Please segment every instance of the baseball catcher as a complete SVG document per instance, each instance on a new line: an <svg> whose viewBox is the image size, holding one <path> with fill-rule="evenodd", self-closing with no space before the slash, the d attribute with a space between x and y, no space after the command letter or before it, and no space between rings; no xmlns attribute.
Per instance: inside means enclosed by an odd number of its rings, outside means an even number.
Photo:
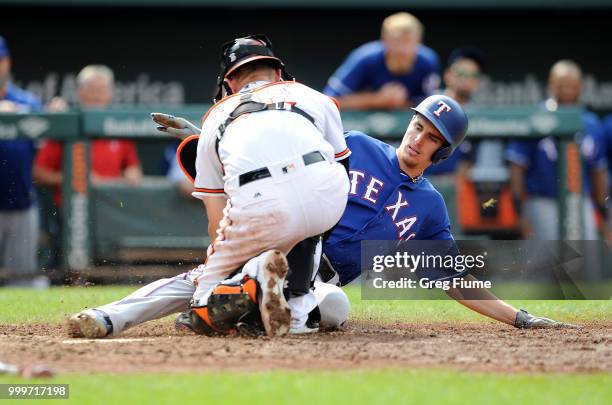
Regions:
<svg viewBox="0 0 612 405"><path fill-rule="evenodd" d="M250 35L223 44L216 102L205 115L200 136L189 137L179 146L178 155L186 175L194 181L194 197L203 200L209 225L210 246L205 264L177 277L157 281L140 289L122 300L74 315L67 321L72 336L101 337L118 333L131 326L175 312L188 310L178 318L178 323L202 334L224 334L240 331L252 333L263 330L270 336L281 336L290 333L309 333L318 330L319 306L313 289L316 249L320 236L338 222L345 208L349 186L346 170L338 161L346 159L350 153L345 142L338 108L332 99L294 80L286 71L284 63L274 54L270 40L265 35ZM182 136L199 129L184 120L166 116L177 125L161 125L161 130ZM348 302L340 289L334 286L324 286L327 295Z"/></svg>

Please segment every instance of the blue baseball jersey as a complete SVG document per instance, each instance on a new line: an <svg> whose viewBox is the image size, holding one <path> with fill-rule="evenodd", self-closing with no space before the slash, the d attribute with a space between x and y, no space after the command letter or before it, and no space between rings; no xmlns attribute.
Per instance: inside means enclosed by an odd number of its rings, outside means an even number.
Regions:
<svg viewBox="0 0 612 405"><path fill-rule="evenodd" d="M351 131L346 134L347 145L352 152L349 162L350 189L346 209L342 217L323 245L324 252L337 272L343 285L358 277L361 271L361 240L453 240L448 213L442 196L424 176L414 179L401 171L395 148L387 144L358 131ZM459 275L453 271L454 276Z"/></svg>
<svg viewBox="0 0 612 405"><path fill-rule="evenodd" d="M604 124L604 128L605 132L604 131L605 150L606 158L608 166L608 180L610 192L610 195L612 195L612 115L609 115L606 119Z"/></svg>
<svg viewBox="0 0 612 405"><path fill-rule="evenodd" d="M0 141L0 211L24 210L30 207L35 201L35 193L32 180L32 169L35 150L33 141L22 139ZM0 100L11 101L18 105L17 112L26 113L32 111L39 111L42 107L41 102L32 94L13 85L9 84L5 95Z"/></svg>
<svg viewBox="0 0 612 405"><path fill-rule="evenodd" d="M513 140L508 142L506 153L506 160L526 168L525 177L527 191L528 195L553 198L557 197L557 171L556 167L557 157L557 150L554 139L550 137L541 139L527 140ZM581 154L583 162L582 176L583 192L587 195L590 189L590 176L593 170L605 167L606 164L603 127L597 116L593 112L585 111L583 117L584 131L578 135L577 141L580 145Z"/></svg>
<svg viewBox="0 0 612 405"><path fill-rule="evenodd" d="M439 69L439 59L436 53L430 48L424 45L419 45L414 65L409 72L401 75L396 75L389 71L386 65L384 44L380 41L374 41L365 44L352 51L343 63L330 78L324 90L325 94L334 97L340 97L351 93L363 91L376 91L386 84L392 82L401 83L408 91L410 100L414 105L433 93L438 87L440 82Z"/></svg>

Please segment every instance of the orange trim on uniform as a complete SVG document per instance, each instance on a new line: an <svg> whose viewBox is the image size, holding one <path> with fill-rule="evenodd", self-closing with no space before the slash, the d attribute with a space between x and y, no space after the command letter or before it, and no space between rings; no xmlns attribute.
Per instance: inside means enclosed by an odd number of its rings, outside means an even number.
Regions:
<svg viewBox="0 0 612 405"><path fill-rule="evenodd" d="M349 148L346 148L346 149L339 153L335 154L335 157L336 159L341 158L345 156L351 152Z"/></svg>
<svg viewBox="0 0 612 405"><path fill-rule="evenodd" d="M256 303L256 295L257 287L256 283L254 279L248 278L244 284L240 285L227 285L221 284L214 288L212 294L224 294L228 295L239 294L247 294L252 301Z"/></svg>
<svg viewBox="0 0 612 405"><path fill-rule="evenodd" d="M212 105L209 109L205 114L202 119L202 128L204 125L204 123L212 111L222 103L226 101L239 94L240 93L236 93L236 94L229 95L225 97L216 103Z"/></svg>
<svg viewBox="0 0 612 405"><path fill-rule="evenodd" d="M256 279L250 278L242 285L244 291L248 294L250 298L253 302L257 303L257 284L255 280Z"/></svg>
<svg viewBox="0 0 612 405"><path fill-rule="evenodd" d="M210 327L214 330L218 332L222 332L215 328L214 326L210 320L209 318L208 311L207 307L195 307L191 309Z"/></svg>
<svg viewBox="0 0 612 405"><path fill-rule="evenodd" d="M205 114L202 120L202 127L205 121L212 111L222 103L232 98L240 95L240 93L234 93L223 98L212 106ZM275 82L268 83L257 88L251 92L254 93L261 90L275 85L286 84L295 84L299 82L293 81L279 81Z"/></svg>
<svg viewBox="0 0 612 405"><path fill-rule="evenodd" d="M214 288L212 294L244 294L246 293L253 302L257 302L256 295L257 297L257 285L254 279L246 277L249 278L241 285L225 285L221 284Z"/></svg>
<svg viewBox="0 0 612 405"><path fill-rule="evenodd" d="M185 146L189 143L195 140L199 140L200 135L198 134L193 134L195 135L191 135L183 140L179 145L176 152L176 157L180 167L183 172L188 179L193 183L195 182L195 181L184 167L182 162L180 158L180 153L184 147Z"/></svg>
<svg viewBox="0 0 612 405"><path fill-rule="evenodd" d="M225 285L221 284L214 288L212 294L240 294L242 293L241 286L237 285L231 286L233 285Z"/></svg>
<svg viewBox="0 0 612 405"><path fill-rule="evenodd" d="M214 189L202 188L194 187L194 191L197 192L207 193L216 194L221 194L225 193L224 189Z"/></svg>
<svg viewBox="0 0 612 405"><path fill-rule="evenodd" d="M341 110L339 101L334 97L330 96L328 96L333 102L336 106L339 112Z"/></svg>

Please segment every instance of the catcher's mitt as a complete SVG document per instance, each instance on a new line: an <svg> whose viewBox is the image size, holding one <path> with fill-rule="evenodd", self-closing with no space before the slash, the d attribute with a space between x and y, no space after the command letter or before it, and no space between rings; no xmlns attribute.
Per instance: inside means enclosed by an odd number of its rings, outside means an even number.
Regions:
<svg viewBox="0 0 612 405"><path fill-rule="evenodd" d="M185 175L192 183L195 181L196 173L195 163L197 152L197 147L199 136L201 129L184 118L162 113L151 113L151 117L154 122L158 124L157 129L161 131L181 139L182 141L177 150L177 159Z"/></svg>

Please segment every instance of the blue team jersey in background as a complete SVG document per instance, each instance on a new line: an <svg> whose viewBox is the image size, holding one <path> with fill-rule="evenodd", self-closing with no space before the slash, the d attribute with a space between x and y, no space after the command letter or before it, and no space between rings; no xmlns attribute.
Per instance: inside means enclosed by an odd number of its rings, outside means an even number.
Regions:
<svg viewBox="0 0 612 405"><path fill-rule="evenodd" d="M351 185L347 206L343 216L324 244L324 252L337 272L343 285L358 277L361 271L361 240L452 240L449 218L443 196L422 176L414 180L400 170L395 148L358 131L349 131L346 136L347 145L352 152L349 160Z"/></svg>
<svg viewBox="0 0 612 405"><path fill-rule="evenodd" d="M27 209L36 201L32 178L32 169L35 152L34 143L29 140L20 139L16 140L0 140L0 210L4 211L21 210ZM5 95L1 100L7 100L19 104L18 113L24 113L41 110L42 106L40 101L31 93L9 84Z"/></svg>
<svg viewBox="0 0 612 405"><path fill-rule="evenodd" d="M526 168L525 177L527 192L530 195L543 197L556 198L558 178L556 165L558 152L553 138L547 137L542 139L526 140L512 140L508 142L506 153L506 159ZM588 194L590 190L590 175L594 169L604 167L606 163L603 127L595 114L585 110L583 117L584 131L578 135L577 141L580 147L583 164L582 172L583 193Z"/></svg>
<svg viewBox="0 0 612 405"><path fill-rule="evenodd" d="M388 70L385 61L385 51L382 41L374 41L365 44L352 51L343 63L330 78L324 90L325 94L334 97L340 97L351 93L363 91L376 91L386 84L392 82L402 83L409 90L409 97L414 105L434 92L438 88L440 80L439 71L440 66L437 54L430 48L424 45L419 45L415 62L411 71L402 75L395 75Z"/></svg>
<svg viewBox="0 0 612 405"><path fill-rule="evenodd" d="M608 181L609 185L610 195L612 195L612 115L610 115L606 118L604 126L605 132L604 134L606 146L606 156L608 167Z"/></svg>

